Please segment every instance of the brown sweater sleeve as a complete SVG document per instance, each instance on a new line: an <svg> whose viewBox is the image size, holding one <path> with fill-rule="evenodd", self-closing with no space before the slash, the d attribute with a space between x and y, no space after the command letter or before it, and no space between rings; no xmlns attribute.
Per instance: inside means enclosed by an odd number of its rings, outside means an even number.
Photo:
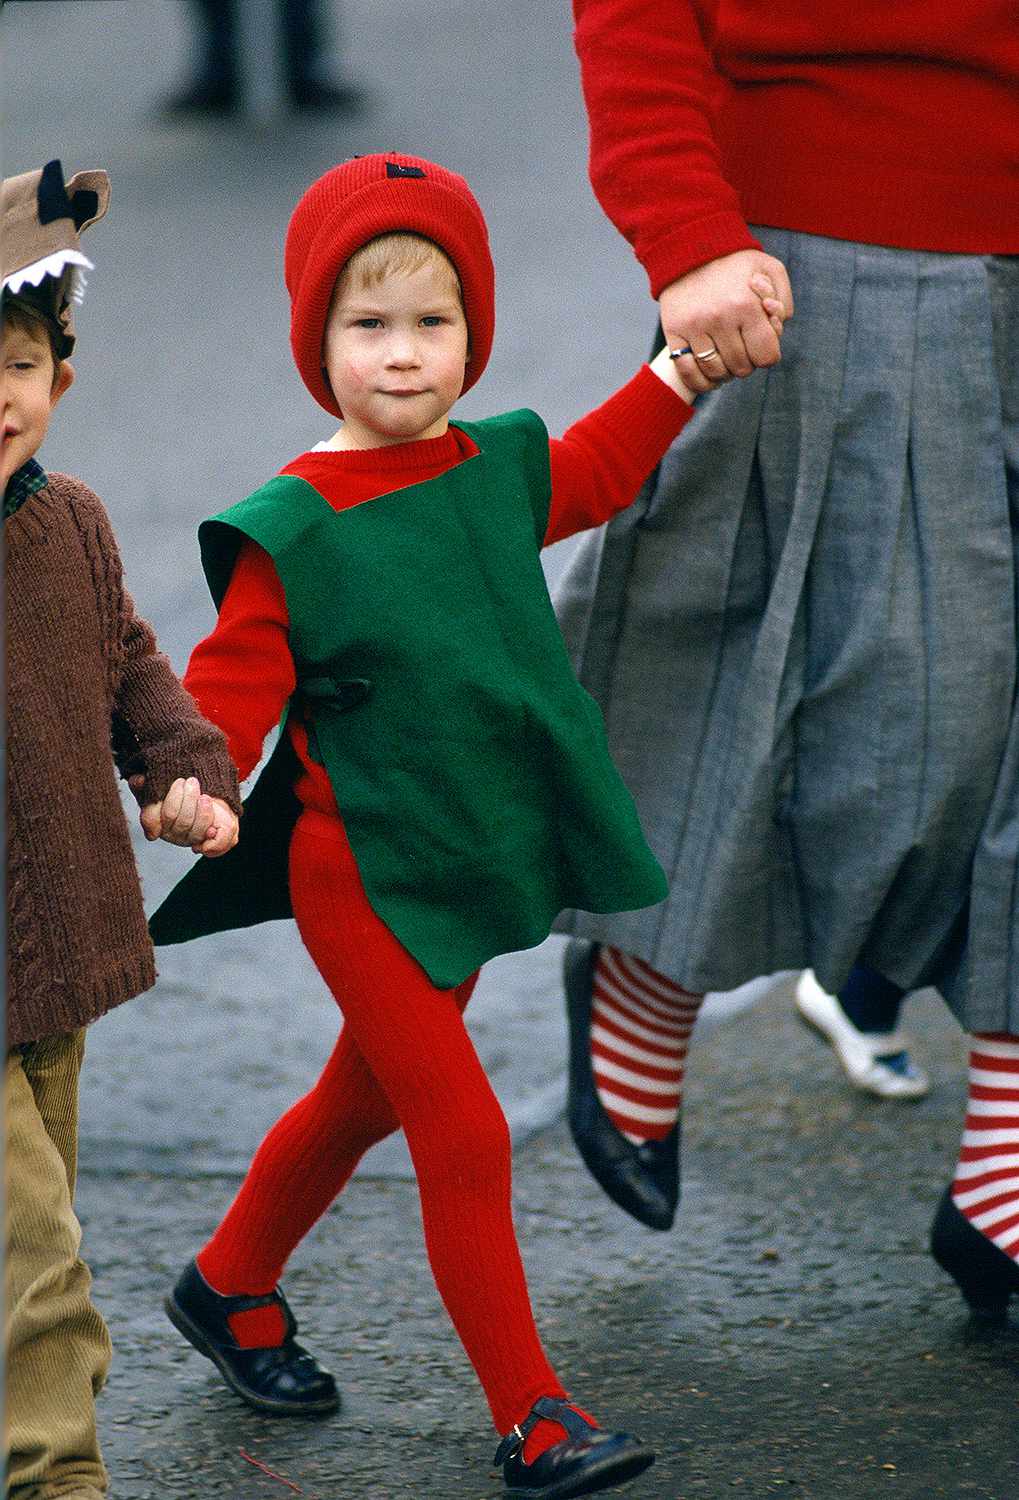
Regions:
<svg viewBox="0 0 1019 1500"><path fill-rule="evenodd" d="M144 775L144 785L133 790L139 804L162 800L175 778L195 775L205 793L223 799L236 811L241 810L237 776L223 734L200 714L192 697L181 685L166 656L159 650L151 626L139 616L124 585L120 555L108 517L98 497L79 482L68 481L70 510L80 531L93 576L97 606L107 619L105 638L111 642L108 671L111 699L111 735L113 752L121 776Z"/></svg>

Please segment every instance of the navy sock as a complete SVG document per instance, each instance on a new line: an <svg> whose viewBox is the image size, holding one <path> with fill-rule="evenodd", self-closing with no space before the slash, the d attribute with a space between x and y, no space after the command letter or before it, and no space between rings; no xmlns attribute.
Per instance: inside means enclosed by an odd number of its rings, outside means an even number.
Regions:
<svg viewBox="0 0 1019 1500"><path fill-rule="evenodd" d="M838 997L843 1009L858 1030L871 1033L890 1033L897 1028L902 1000L906 992L876 971L861 964L853 968L846 984L840 992Z"/></svg>

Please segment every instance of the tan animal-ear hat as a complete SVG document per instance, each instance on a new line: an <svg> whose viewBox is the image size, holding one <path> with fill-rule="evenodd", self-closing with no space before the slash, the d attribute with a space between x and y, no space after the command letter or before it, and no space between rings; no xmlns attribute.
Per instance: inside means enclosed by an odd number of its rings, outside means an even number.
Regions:
<svg viewBox="0 0 1019 1500"><path fill-rule="evenodd" d="M70 354L74 345L72 303L80 302L85 285L83 272L93 266L80 249L79 233L105 215L110 199L109 175L103 170L80 171L65 183L61 163L54 159L43 168L2 180L0 260L3 290L16 293L41 286L46 278L52 278L53 297L52 312L63 334L62 358Z"/></svg>

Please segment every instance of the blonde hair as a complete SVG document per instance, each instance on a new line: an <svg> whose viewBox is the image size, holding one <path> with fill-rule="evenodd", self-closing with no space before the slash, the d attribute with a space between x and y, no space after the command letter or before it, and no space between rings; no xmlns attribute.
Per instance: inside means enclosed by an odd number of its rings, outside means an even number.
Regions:
<svg viewBox="0 0 1019 1500"><path fill-rule="evenodd" d="M412 274L430 264L448 274L462 308L463 296L459 276L453 263L439 245L423 236L405 231L394 231L375 237L359 247L343 266L333 291L333 299L351 283L361 287L375 286L390 276Z"/></svg>

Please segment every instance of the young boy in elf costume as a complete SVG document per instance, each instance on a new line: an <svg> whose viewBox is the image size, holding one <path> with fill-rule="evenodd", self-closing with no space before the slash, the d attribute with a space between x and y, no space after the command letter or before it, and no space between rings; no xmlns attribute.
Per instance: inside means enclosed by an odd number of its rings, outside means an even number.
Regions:
<svg viewBox="0 0 1019 1500"><path fill-rule="evenodd" d="M108 1486L97 1437L94 1396L105 1380L110 1358L109 1332L90 1297L90 1275L79 1255L81 1232L74 1210L78 1089L85 1025L154 983L155 972L135 865L116 784L116 771L135 779L145 833L214 857L236 842L240 792L225 741L184 692L124 587L117 547L100 500L78 479L46 472L36 460L54 408L75 377L67 359L75 344L70 309L83 287L79 232L105 214L110 188L104 171L79 173L66 184L58 161L43 169L5 180L2 189L2 360L6 650L8 965L6 1023L6 1448L8 1497L98 1500Z"/></svg>
<svg viewBox="0 0 1019 1500"><path fill-rule="evenodd" d="M562 907L621 910L660 901L667 888L606 749L601 717L572 674L539 565L542 546L601 523L630 502L692 409L667 351L556 443L531 411L449 425L450 407L485 369L494 335L494 278L484 218L464 179L410 155L360 157L331 169L305 192L290 221L285 251L295 362L312 396L343 426L251 496L201 526L202 559L220 619L191 657L185 683L226 735L242 778L257 764L265 734L286 713L284 734L248 802L244 843L215 872L198 868L171 895L151 924L156 943L290 914L344 1015L344 1028L317 1084L268 1133L229 1212L168 1297L168 1316L253 1408L274 1413L330 1412L340 1403L333 1379L294 1339L296 1325L277 1283L289 1254L342 1190L365 1150L398 1127L404 1129L419 1180L427 1250L438 1287L491 1406L509 1496L579 1497L637 1475L654 1455L629 1435L604 1431L570 1401L538 1341L511 1217L509 1131L461 1020L481 964L494 955L540 943Z"/></svg>

